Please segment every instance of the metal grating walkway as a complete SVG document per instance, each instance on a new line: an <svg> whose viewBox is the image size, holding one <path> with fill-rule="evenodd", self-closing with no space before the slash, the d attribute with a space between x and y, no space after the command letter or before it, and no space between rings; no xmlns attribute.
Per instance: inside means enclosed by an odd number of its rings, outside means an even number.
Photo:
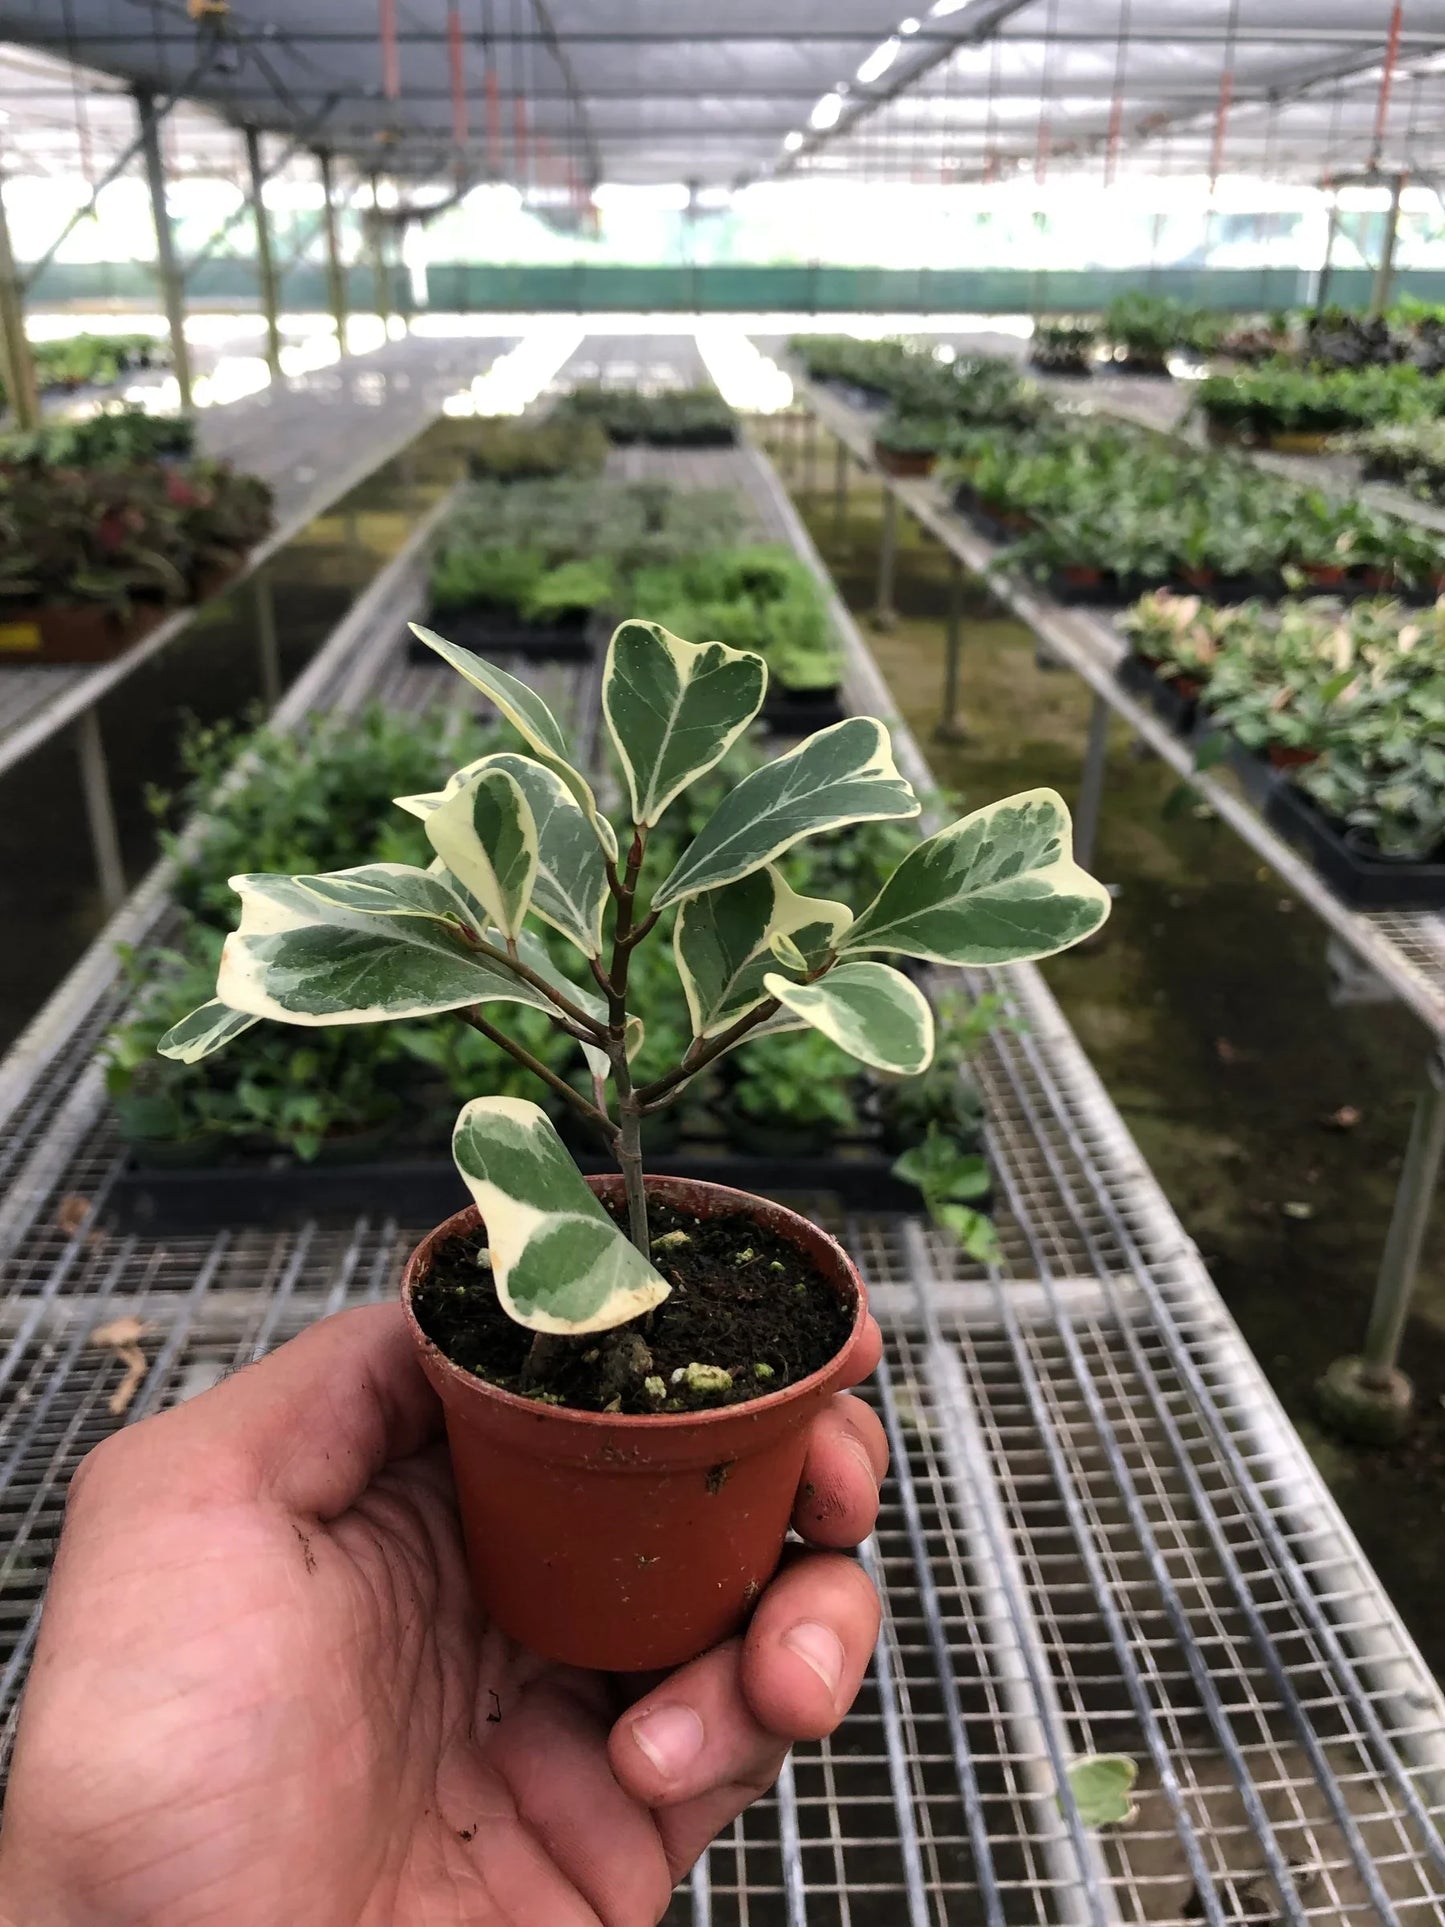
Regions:
<svg viewBox="0 0 1445 1927"><path fill-rule="evenodd" d="M1024 1923L1426 1923L1445 1918L1445 1706L1035 969L1006 977L1022 1028L996 1036L984 1066L1002 1210L1003 1265L989 1276L914 1220L833 1218L869 1278L888 1341L887 1365L872 1388L893 1442L895 1470L866 1560L886 1588L886 1618L874 1668L855 1712L831 1742L799 1747L776 1789L715 1846L668 1913L671 1927L946 1927ZM0 1150L15 1171L52 1146L42 1194L0 1216L10 1241L0 1366L0 1698L8 1736L71 1471L115 1422L105 1408L121 1367L88 1345L89 1331L124 1308L145 1321L148 1374L128 1418L189 1395L340 1305L388 1296L415 1229L380 1220L154 1241L121 1236L61 1205L67 1192L99 1201L118 1153L87 1084L91 1040L40 1023L0 1070ZM456 684L396 657L402 613L419 598L426 529L339 630L291 709L352 702L370 688L409 705ZM745 451L657 457L629 450L617 468L745 490L763 527L814 555L767 464ZM1056 1796L1069 1760L1094 1750L1130 1752L1141 1764L1136 1821L1100 1839ZM845 616L851 700L887 714L887 690ZM50 1008L88 1014L107 978L99 947ZM163 886L128 914L163 918ZM572 684L578 720L596 710L587 688ZM903 738L899 762L922 776L917 746Z"/></svg>

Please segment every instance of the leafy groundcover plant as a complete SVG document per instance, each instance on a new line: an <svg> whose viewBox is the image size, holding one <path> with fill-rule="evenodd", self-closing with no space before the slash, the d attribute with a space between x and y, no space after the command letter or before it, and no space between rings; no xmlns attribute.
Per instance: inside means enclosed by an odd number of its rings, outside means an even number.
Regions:
<svg viewBox="0 0 1445 1927"><path fill-rule="evenodd" d="M173 1028L159 1046L167 1056L197 1060L266 1018L299 1025L370 1024L452 1012L525 1066L612 1145L622 1176L614 1215L576 1170L544 1108L514 1095L479 1095L463 1106L453 1133L454 1160L479 1209L486 1237L452 1253L456 1286L495 1335L496 1357L468 1353L470 1368L544 1400L643 1413L725 1405L767 1393L817 1366L789 1353L786 1306L774 1357L751 1342L771 1288L807 1295L796 1260L744 1220L724 1255L673 1207L651 1207L644 1168L646 1126L702 1071L752 1036L811 1027L864 1064L896 1077L923 1073L934 1053L933 1014L919 988L880 953L947 965L991 965L1054 954L1094 932L1108 913L1108 894L1072 861L1069 814L1055 793L1038 789L979 810L914 846L863 909L798 894L777 864L800 841L845 825L914 818L921 805L895 766L883 723L857 716L811 736L731 787L663 876L648 876L649 841L679 796L718 764L760 710L768 673L760 656L715 642L695 646L650 621L629 620L614 632L605 663L602 705L631 805L619 839L545 702L528 686L426 629L422 639L486 696L527 745L469 762L440 791L397 799L423 826L435 858L428 869L384 861L322 875L238 874L241 920L224 947L215 998ZM632 1069L647 1017L630 992L634 954L673 907L673 962L685 990L693 1034L677 1064L639 1084ZM662 1326L699 1291L690 1269L730 1265L731 1315L712 1335L718 1351L662 1369ZM491 1023L494 1005L526 1006L583 1047L592 1090L581 1093ZM529 918L560 932L576 954L575 978L557 969Z"/></svg>

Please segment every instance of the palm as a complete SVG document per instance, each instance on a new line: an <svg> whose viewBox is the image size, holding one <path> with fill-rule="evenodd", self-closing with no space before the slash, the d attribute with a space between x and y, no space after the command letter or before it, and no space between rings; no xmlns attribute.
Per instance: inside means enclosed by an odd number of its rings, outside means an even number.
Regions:
<svg viewBox="0 0 1445 1927"><path fill-rule="evenodd" d="M182 1410L134 1429L77 1483L28 1694L0 1863L0 1917L175 1927L288 1919L303 1927L407 1927L465 1921L483 1927L651 1927L676 1879L716 1829L775 1775L792 1715L739 1738L743 1642L730 1642L672 1679L708 1710L723 1771L658 1798L617 1753L617 1688L608 1678L548 1664L482 1624L472 1603L444 1448L427 1440L437 1416L418 1374L403 1383L408 1410L387 1409L392 1387L363 1387L376 1406L325 1411L299 1381L255 1426L272 1428L266 1449L237 1454L229 1443L247 1374ZM64 1902L41 1912L32 1897L37 1881L63 1878ZM200 1430L208 1400L223 1423L187 1452L181 1429ZM329 1448L295 1436L297 1401ZM376 1327L353 1326L342 1342L374 1344Z"/></svg>

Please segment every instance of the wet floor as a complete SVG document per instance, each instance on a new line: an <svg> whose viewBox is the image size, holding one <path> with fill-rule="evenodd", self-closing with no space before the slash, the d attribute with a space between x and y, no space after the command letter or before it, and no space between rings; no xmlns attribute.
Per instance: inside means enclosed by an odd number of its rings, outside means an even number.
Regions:
<svg viewBox="0 0 1445 1927"><path fill-rule="evenodd" d="M1438 1610L1438 1551L1445 1514L1445 1211L1436 1210L1402 1362L1418 1383L1420 1419L1413 1439L1395 1450L1353 1448L1328 1436L1315 1421L1311 1388L1331 1359L1359 1345L1428 1040L1415 1021L1395 1006L1332 1007L1322 927L1154 760L1133 755L1125 730L1115 725L1095 870L1119 892L1105 941L1044 966L1051 986L1371 1559L1437 1674L1445 1674L1445 1623ZM942 630L947 578L943 553L903 521L897 596L901 621L887 633L864 627L900 706L942 781L970 808L1021 787L1049 783L1074 796L1089 713L1087 691L1070 672L1039 669L1030 634L977 597L966 606L964 692L968 740L957 749L930 740L942 705ZM872 603L878 536L877 497L855 486L841 533L829 498L799 502L852 610L861 615Z"/></svg>

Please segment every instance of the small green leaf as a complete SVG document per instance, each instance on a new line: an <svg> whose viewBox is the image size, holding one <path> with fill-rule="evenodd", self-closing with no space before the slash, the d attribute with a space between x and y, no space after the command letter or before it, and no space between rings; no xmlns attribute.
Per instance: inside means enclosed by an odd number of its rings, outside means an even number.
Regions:
<svg viewBox="0 0 1445 1927"><path fill-rule="evenodd" d="M635 620L622 623L611 637L603 677L604 714L629 787L635 824L655 825L680 791L715 765L759 712L768 675L761 657L714 642L694 645L654 623Z"/></svg>
<svg viewBox="0 0 1445 1927"><path fill-rule="evenodd" d="M197 1062L221 1048L255 1024L259 1019L231 1008L223 1003L213 1000L201 1006L174 1025L162 1036L156 1047L159 1054L186 1064Z"/></svg>
<svg viewBox="0 0 1445 1927"><path fill-rule="evenodd" d="M794 940L786 931L775 929L769 939L769 947L773 956L788 969L804 974L808 968L808 961Z"/></svg>
<svg viewBox="0 0 1445 1927"><path fill-rule="evenodd" d="M1126 1823L1133 1817L1134 1809L1130 1796L1138 1775L1138 1763L1128 1755L1102 1754L1080 1757L1066 1769L1069 1787L1083 1824L1092 1829Z"/></svg>
<svg viewBox="0 0 1445 1927"><path fill-rule="evenodd" d="M674 932L674 953L696 1035L715 1035L766 999L763 979L773 958L803 974L819 965L835 946L852 919L846 904L805 897L794 891L775 867L770 866L684 902ZM795 963L772 948L773 937L783 937L797 955Z"/></svg>
<svg viewBox="0 0 1445 1927"><path fill-rule="evenodd" d="M449 871L480 904L505 937L514 939L521 929L531 900L538 867L538 831L527 797L513 775L502 768L481 768L425 818L426 837Z"/></svg>
<svg viewBox="0 0 1445 1927"><path fill-rule="evenodd" d="M453 1134L453 1157L485 1223L493 1276L501 1303L510 1317L530 1330L573 1335L611 1329L647 1312L669 1296L670 1286L617 1226L582 1179L546 1114L536 1105L517 1099L497 1097L472 1100L460 1113Z"/></svg>
<svg viewBox="0 0 1445 1927"><path fill-rule="evenodd" d="M898 1075L916 1075L926 1068L934 1052L933 1010L915 984L888 965L864 962L839 965L813 984L795 984L775 973L765 976L764 988L795 1016L801 1018L860 1061Z"/></svg>
<svg viewBox="0 0 1445 1927"><path fill-rule="evenodd" d="M1071 825L1067 808L1055 792L1043 789L1020 794L980 809L921 844L906 857L850 930L842 947L847 952L889 951L954 965L989 965L1047 957L1083 939L1101 926L1111 909L1108 892L1071 859Z"/></svg>
<svg viewBox="0 0 1445 1927"><path fill-rule="evenodd" d="M873 717L854 717L814 734L789 752L749 774L728 793L651 900L655 910L735 880L763 867L802 838L852 822L917 816L919 800L894 765L886 729Z"/></svg>

